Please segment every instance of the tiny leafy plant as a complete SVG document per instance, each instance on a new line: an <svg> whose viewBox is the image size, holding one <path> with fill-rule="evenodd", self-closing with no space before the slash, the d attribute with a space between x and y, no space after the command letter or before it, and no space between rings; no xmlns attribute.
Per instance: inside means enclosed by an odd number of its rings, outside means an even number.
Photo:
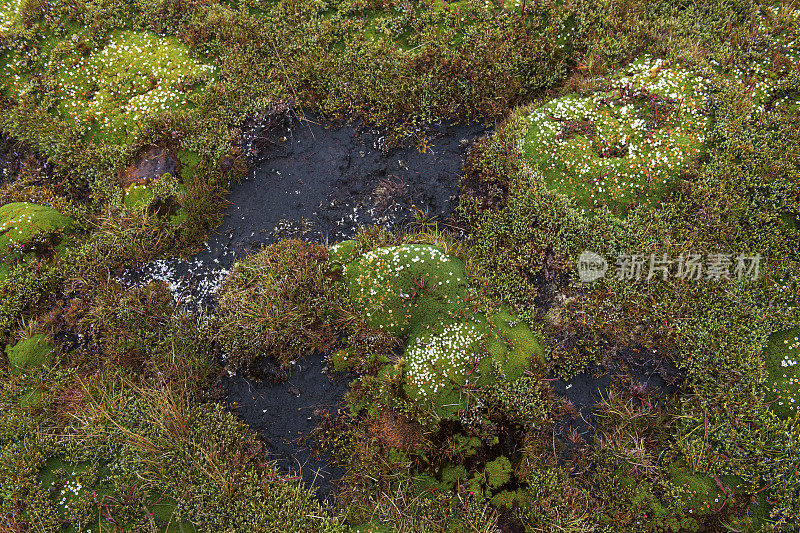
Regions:
<svg viewBox="0 0 800 533"><path fill-rule="evenodd" d="M36 254L40 255L49 253L59 248L62 242L62 236L71 226L73 221L52 208L27 202L16 202L3 205L0 209L0 262L8 264Z"/></svg>
<svg viewBox="0 0 800 533"><path fill-rule="evenodd" d="M8 357L10 368L13 373L19 373L40 367L52 359L56 349L47 338L44 334L36 334L28 338L6 347L6 353Z"/></svg>

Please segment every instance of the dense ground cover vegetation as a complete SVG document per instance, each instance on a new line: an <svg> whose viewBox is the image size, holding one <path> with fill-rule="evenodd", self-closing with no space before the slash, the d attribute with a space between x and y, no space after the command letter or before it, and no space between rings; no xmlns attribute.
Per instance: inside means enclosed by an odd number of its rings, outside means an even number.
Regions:
<svg viewBox="0 0 800 533"><path fill-rule="evenodd" d="M24 0L0 2L0 135L24 154L0 178L0 529L11 531L796 531L800 526L800 446L799 391L800 87L797 6L744 0L497 2L493 1L231 0ZM469 117L497 121L496 130L470 148L456 221L438 225L421 215L415 226L390 232L370 227L339 245L282 240L238 263L220 291L218 308L209 316L179 308L163 284L124 287L114 274L141 261L194 250L219 219L227 192L252 161L243 135L249 119L306 107L333 118L354 117L384 129L385 148L406 142L426 151L425 121ZM345 410L325 422L318 434L345 470L333 500L322 503L293 474L277 470L264 441L214 399L212 385L225 368L263 377L271 361L283 366L325 355L334 369L355 371ZM617 378L596 408L593 435L581 436L568 421L582 416L550 386L554 379L621 364L625 348L677 366L687 377L669 397ZM609 260L608 275L589 284L579 282L577 259L585 249ZM130 170L149 157L154 171L146 177Z"/></svg>

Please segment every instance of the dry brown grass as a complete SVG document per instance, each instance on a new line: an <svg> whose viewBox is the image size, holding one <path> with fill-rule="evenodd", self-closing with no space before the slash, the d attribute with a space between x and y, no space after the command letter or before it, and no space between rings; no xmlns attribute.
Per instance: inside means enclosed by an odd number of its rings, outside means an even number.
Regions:
<svg viewBox="0 0 800 533"><path fill-rule="evenodd" d="M379 418L371 424L369 431L370 435L378 441L381 446L387 450L394 448L401 450L409 450L418 448L423 438L422 426L417 422L406 417L388 408L381 411Z"/></svg>

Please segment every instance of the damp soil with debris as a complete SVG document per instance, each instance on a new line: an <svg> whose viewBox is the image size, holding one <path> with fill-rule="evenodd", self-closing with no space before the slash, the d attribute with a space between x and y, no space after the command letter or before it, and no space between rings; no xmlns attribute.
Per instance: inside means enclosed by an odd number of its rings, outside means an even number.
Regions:
<svg viewBox="0 0 800 533"><path fill-rule="evenodd" d="M249 159L257 163L240 182L232 185L221 225L213 231L200 252L191 258L160 259L124 273L121 280L132 283L166 282L176 300L194 310L213 306L214 294L234 264L266 245L288 237L333 243L353 237L362 226L400 227L413 220L416 213L421 212L445 224L456 205L464 159L471 142L489 131L483 123L457 124L436 123L423 127L418 140L405 147L385 150L385 141L380 131L351 124L325 124L318 116L306 115L286 118L279 123L255 123L244 137L253 139L244 148Z"/></svg>
<svg viewBox="0 0 800 533"><path fill-rule="evenodd" d="M279 468L300 476L307 485L315 488L320 499L324 500L332 493L334 482L345 473L341 468L329 464L330 456L314 442L314 429L328 416L336 416L345 406L344 397L354 376L350 373L329 371L323 356L316 354L296 363L280 379L266 380L252 379L243 375L224 374L217 384L224 392L223 404L244 421L268 443L271 457L276 460Z"/></svg>

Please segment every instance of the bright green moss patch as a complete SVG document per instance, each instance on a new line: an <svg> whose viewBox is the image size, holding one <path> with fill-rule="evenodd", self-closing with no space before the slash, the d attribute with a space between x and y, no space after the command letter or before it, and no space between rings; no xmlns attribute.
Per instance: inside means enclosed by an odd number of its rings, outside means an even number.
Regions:
<svg viewBox="0 0 800 533"><path fill-rule="evenodd" d="M59 518L72 524L80 524L84 526L96 521L96 502L111 494L111 490L103 486L103 482L111 473L107 466L89 461L77 463L71 463L58 459L50 459L43 466L39 473L38 478L44 490L48 493L55 504Z"/></svg>
<svg viewBox="0 0 800 533"><path fill-rule="evenodd" d="M22 0L2 0L0 3L0 33L5 33L11 28L18 18L19 9L22 3Z"/></svg>
<svg viewBox="0 0 800 533"><path fill-rule="evenodd" d="M765 351L765 366L768 374L766 399L772 411L781 418L790 418L797 414L800 403L800 343L800 327L774 333L769 337Z"/></svg>
<svg viewBox="0 0 800 533"><path fill-rule="evenodd" d="M414 402L430 409L441 418L453 417L466 406L470 389L500 380L511 381L518 379L531 364L542 359L543 351L530 329L515 316L504 310L487 317L480 313L465 317L469 294L464 262L433 245L407 244L377 248L360 255L356 241L347 241L332 247L328 256L332 270L342 270L351 301L366 320L367 327L399 336L409 335L401 367L405 395ZM339 365L351 364L339 356Z"/></svg>
<svg viewBox="0 0 800 533"><path fill-rule="evenodd" d="M713 479L704 475L693 475L685 468L673 464L668 467L671 483L675 490L675 494L684 509L692 516L696 517L706 515L719 509L723 506L726 498Z"/></svg>
<svg viewBox="0 0 800 533"><path fill-rule="evenodd" d="M12 371L18 373L26 370L40 367L44 364L51 358L55 351L55 347L50 343L45 335L41 334L36 334L27 339L20 341L13 345L7 345L6 351Z"/></svg>
<svg viewBox="0 0 800 533"><path fill-rule="evenodd" d="M124 204L127 209L135 210L147 207L155 197L155 192L145 185L132 185L126 189L124 199Z"/></svg>
<svg viewBox="0 0 800 533"><path fill-rule="evenodd" d="M708 84L701 76L688 70L645 57L605 80L605 88L587 96L568 95L549 102L535 109L526 117L520 147L527 162L538 168L548 188L574 198L581 213L589 213L604 206L623 216L630 205L638 204L656 206L684 168L699 155L706 138L709 119L704 107Z"/></svg>
<svg viewBox="0 0 800 533"><path fill-rule="evenodd" d="M465 405L465 399L462 394L462 388L466 386L469 377L491 376L488 359L481 365L480 341L483 337L483 324L472 322L452 322L433 327L410 340L405 352L404 390L410 399L423 405L432 404L433 409L440 417L452 417ZM484 372L473 372L480 364Z"/></svg>
<svg viewBox="0 0 800 533"><path fill-rule="evenodd" d="M63 215L54 209L26 202L17 202L3 205L0 209L0 262L10 262L20 259L24 254L37 251L42 252L51 247L59 244L61 234L71 226L73 220Z"/></svg>
<svg viewBox="0 0 800 533"><path fill-rule="evenodd" d="M375 249L366 253L358 259L348 264L345 269L351 301L364 313L368 326L397 335L406 335L416 330L421 326L448 312L464 308L468 297L463 262L447 255L438 247L429 245L406 244ZM341 250L334 253L345 253Z"/></svg>
<svg viewBox="0 0 800 533"><path fill-rule="evenodd" d="M202 64L191 56L187 48L173 38L132 31L115 31L111 36L107 45L93 50L86 56L69 54L47 66L54 71L55 91L55 111L84 134L110 142L124 142L132 140L145 116L177 110L189 104L191 92L195 85L208 79L215 67ZM21 98L27 91L27 86L21 79L10 83L12 94Z"/></svg>
<svg viewBox="0 0 800 533"><path fill-rule="evenodd" d="M517 317L504 310L497 313L490 318L490 337L488 341L488 350L497 364L505 380L513 381L519 379L530 364L533 358L538 362L543 362L544 353L541 346L530 329Z"/></svg>
<svg viewBox="0 0 800 533"><path fill-rule="evenodd" d="M520 378L533 360L540 361L543 356L543 351L530 329L516 318L504 311L487 319L480 314L467 321L441 320L428 325L418 334L410 337L404 356L404 389L409 398L426 405L431 405L438 416L445 418L453 416L467 405L467 390L499 382L512 382Z"/></svg>

